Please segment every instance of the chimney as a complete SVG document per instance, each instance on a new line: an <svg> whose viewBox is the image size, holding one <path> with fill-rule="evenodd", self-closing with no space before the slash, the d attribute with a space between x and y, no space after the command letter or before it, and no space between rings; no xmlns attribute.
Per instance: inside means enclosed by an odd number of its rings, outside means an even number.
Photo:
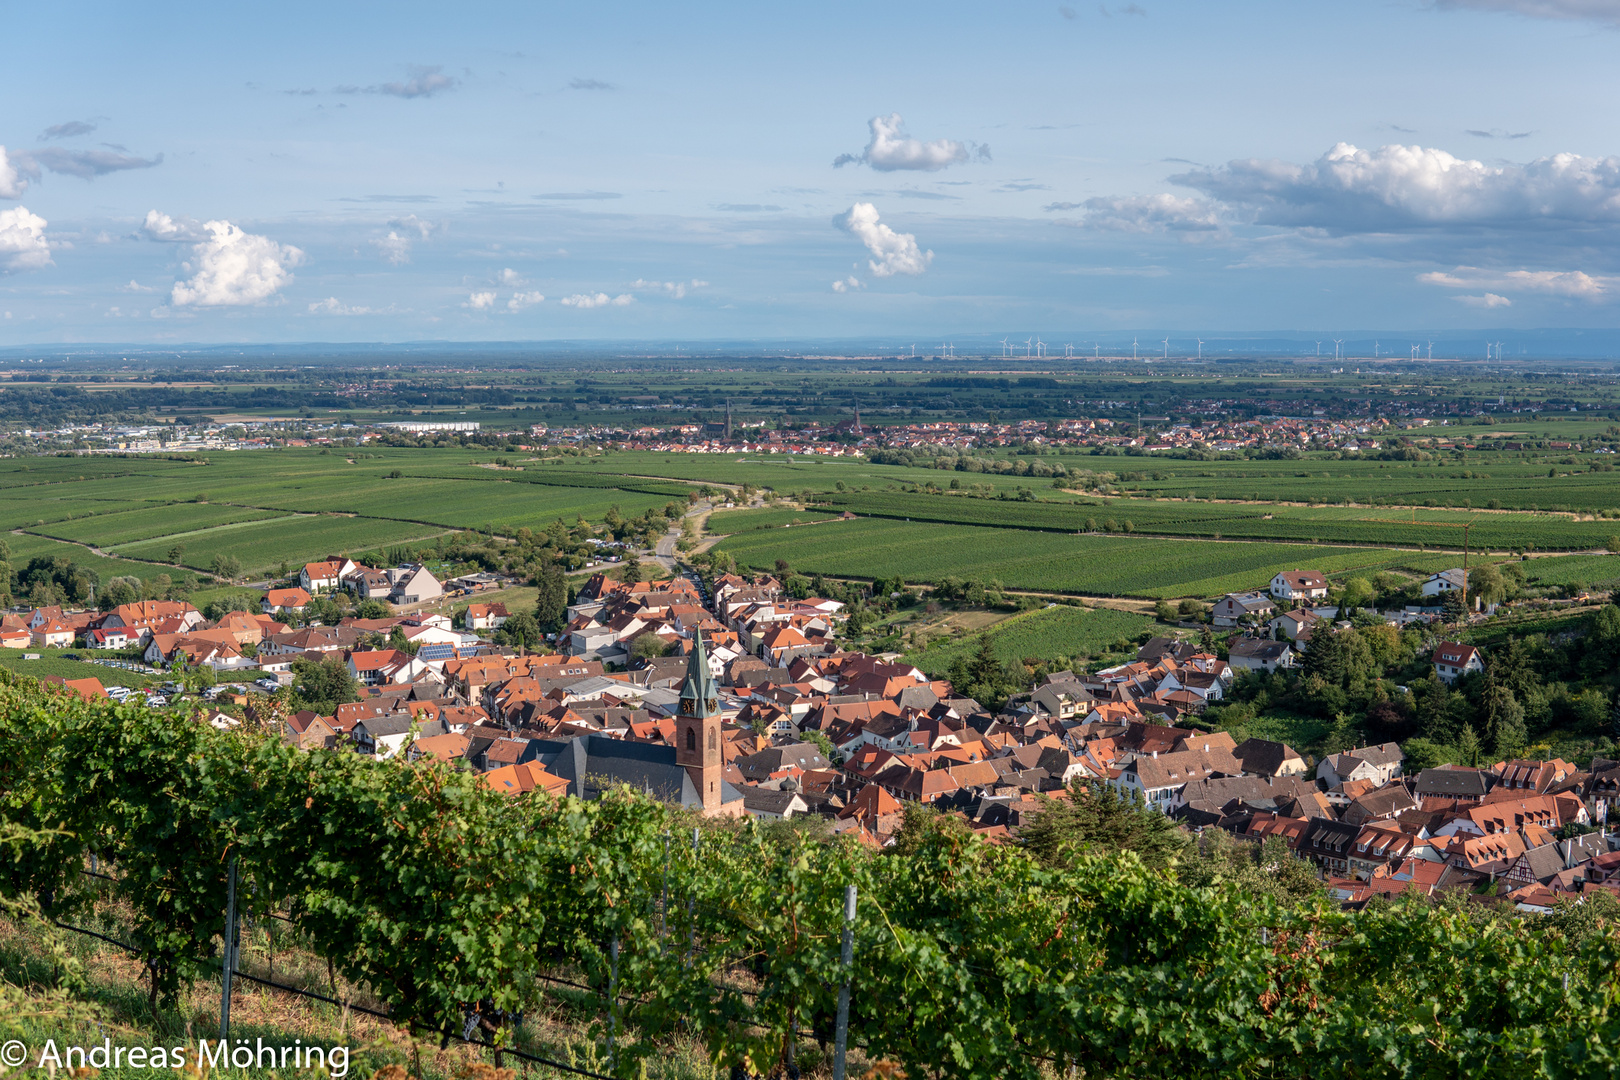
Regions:
<svg viewBox="0 0 1620 1080"><path fill-rule="evenodd" d="M1155 750L1151 752L1152 759L1156 759L1159 755L1159 751Z"/></svg>

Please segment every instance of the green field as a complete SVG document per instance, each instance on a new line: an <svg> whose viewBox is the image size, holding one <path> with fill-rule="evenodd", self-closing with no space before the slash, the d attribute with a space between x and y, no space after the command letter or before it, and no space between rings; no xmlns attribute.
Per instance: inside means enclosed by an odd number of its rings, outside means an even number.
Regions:
<svg viewBox="0 0 1620 1080"><path fill-rule="evenodd" d="M445 531L439 528L388 520L330 515L283 516L272 520L229 525L190 534L129 545L117 551L137 558L164 559L177 539L185 543L182 565L209 570L216 555L225 554L239 558L247 575L275 571L283 561L295 566L332 554L426 539Z"/></svg>
<svg viewBox="0 0 1620 1080"><path fill-rule="evenodd" d="M141 508L80 518L33 527L32 531L51 537L89 544L107 549L124 544L197 531L234 523L260 520L280 516L277 511L202 504L180 504Z"/></svg>
<svg viewBox="0 0 1620 1080"><path fill-rule="evenodd" d="M1265 586L1276 572L1287 569L1315 569L1333 576L1391 568L1428 572L1456 564L1454 556L1355 548L1255 542L1229 542L1066 534L870 519L826 523L813 528L754 531L729 538L717 545L745 566L768 568L783 558L798 572L869 578L898 576L909 582L934 582L946 576L1000 581L1006 588L1088 595L1158 597L1209 596Z"/></svg>
<svg viewBox="0 0 1620 1080"><path fill-rule="evenodd" d="M889 491L825 495L827 505L861 515L947 523L1066 532L1130 531L1160 535L1255 539L1462 549L1464 525L1469 525L1469 543L1474 549L1499 550L1533 545L1540 550L1599 549L1620 532L1620 521L1601 520L1577 522L1566 516L1546 514L1294 506L1131 499L1101 499L1077 501L1021 501Z"/></svg>
<svg viewBox="0 0 1620 1080"><path fill-rule="evenodd" d="M103 686L120 685L135 687L158 685L163 681L162 677L152 677L137 672L74 660L61 659L60 653L67 652L81 656L100 655L81 649L50 649L26 650L40 654L38 660L23 660L25 650L0 648L0 666L36 678L55 676L67 679L97 678Z"/></svg>
<svg viewBox="0 0 1620 1080"><path fill-rule="evenodd" d="M34 535L11 533L2 537L12 553L11 561L15 569L21 569L33 558L42 556L59 557L94 570L104 582L115 576L132 576L146 581L167 573L173 575L175 568L171 566L157 565L95 555L84 546Z"/></svg>
<svg viewBox="0 0 1620 1080"><path fill-rule="evenodd" d="M710 514L707 523L707 531L714 534L732 534L755 530L834 520L839 516L838 512L812 509L803 510L764 508L752 509L720 510Z"/></svg>
<svg viewBox="0 0 1620 1080"><path fill-rule="evenodd" d="M1111 609L1055 606L1015 616L987 630L999 661L1036 664L1094 656L1109 650L1117 641L1133 639L1154 624L1152 618ZM905 659L933 677L944 676L957 659L971 657L979 648L977 635L951 639L935 639L939 642L907 654Z"/></svg>

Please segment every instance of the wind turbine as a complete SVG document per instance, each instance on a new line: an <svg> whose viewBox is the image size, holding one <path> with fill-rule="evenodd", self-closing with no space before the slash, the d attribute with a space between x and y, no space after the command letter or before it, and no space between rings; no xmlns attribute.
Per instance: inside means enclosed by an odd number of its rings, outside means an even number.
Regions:
<svg viewBox="0 0 1620 1080"><path fill-rule="evenodd" d="M1100 359L1100 344L1094 344L1094 359Z"/></svg>
<svg viewBox="0 0 1620 1080"><path fill-rule="evenodd" d="M1322 342L1317 340L1316 345L1316 357L1320 359L1320 349Z"/></svg>
<svg viewBox="0 0 1620 1080"><path fill-rule="evenodd" d="M1074 354L1074 349L1073 345L1069 343L1065 343L1065 358L1072 358Z"/></svg>
<svg viewBox="0 0 1620 1080"><path fill-rule="evenodd" d="M1137 359L1137 352L1138 344L1137 339L1133 336L1133 360Z"/></svg>
<svg viewBox="0 0 1620 1080"><path fill-rule="evenodd" d="M1201 339L1195 339L1197 342L1198 355L1198 359L1201 359L1201 347L1203 343Z"/></svg>
<svg viewBox="0 0 1620 1080"><path fill-rule="evenodd" d="M1427 353L1427 358L1432 361L1432 349L1434 344L1432 340L1428 340L1427 345L1428 352Z"/></svg>
<svg viewBox="0 0 1620 1080"><path fill-rule="evenodd" d="M1036 354L1037 357L1044 357L1046 347L1044 342L1043 342L1037 337L1035 342Z"/></svg>
<svg viewBox="0 0 1620 1080"><path fill-rule="evenodd" d="M1004 338L1000 340L1003 347L1003 356L1006 357L1009 353L1008 339Z"/></svg>
<svg viewBox="0 0 1620 1080"><path fill-rule="evenodd" d="M1374 356L1375 361L1378 356L1379 342L1375 339Z"/></svg>
<svg viewBox="0 0 1620 1080"><path fill-rule="evenodd" d="M1163 358L1167 360L1168 356L1168 349L1169 339L1163 339L1164 350L1163 354Z"/></svg>
<svg viewBox="0 0 1620 1080"><path fill-rule="evenodd" d="M1502 342L1498 341L1496 344L1496 359L1501 361L1502 357L1501 350Z"/></svg>
<svg viewBox="0 0 1620 1080"><path fill-rule="evenodd" d="M1335 359L1336 361L1340 359L1340 347L1344 339L1333 339L1335 346Z"/></svg>

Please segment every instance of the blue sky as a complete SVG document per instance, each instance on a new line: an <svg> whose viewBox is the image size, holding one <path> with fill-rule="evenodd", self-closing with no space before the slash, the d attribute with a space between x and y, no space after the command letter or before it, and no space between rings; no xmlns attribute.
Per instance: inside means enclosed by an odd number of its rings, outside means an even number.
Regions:
<svg viewBox="0 0 1620 1080"><path fill-rule="evenodd" d="M427 5L286 3L249 12L226 5L10 5L0 140L0 343L791 338L1239 328L1620 326L1620 0L1137 3Z"/></svg>

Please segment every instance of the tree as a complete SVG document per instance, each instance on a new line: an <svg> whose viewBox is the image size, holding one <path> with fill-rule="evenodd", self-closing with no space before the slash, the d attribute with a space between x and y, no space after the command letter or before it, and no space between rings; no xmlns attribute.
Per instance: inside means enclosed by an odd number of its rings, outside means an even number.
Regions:
<svg viewBox="0 0 1620 1080"><path fill-rule="evenodd" d="M393 613L391 606L385 601L374 598L369 598L354 604L354 617L362 619L384 619L390 617Z"/></svg>
<svg viewBox="0 0 1620 1080"><path fill-rule="evenodd" d="M166 554L169 562L178 564L184 556L186 549L184 544L177 543L169 548Z"/></svg>
<svg viewBox="0 0 1620 1080"><path fill-rule="evenodd" d="M1167 600L1161 599L1155 603L1155 615L1160 621L1167 622L1175 622L1177 618L1176 610Z"/></svg>
<svg viewBox="0 0 1620 1080"><path fill-rule="evenodd" d="M633 554L629 554L625 558L620 577L625 584L633 585L643 580L643 569L639 557Z"/></svg>
<svg viewBox="0 0 1620 1080"><path fill-rule="evenodd" d="M1463 619L1466 614L1466 609L1459 590L1443 593L1441 605L1443 620L1448 623L1457 622Z"/></svg>
<svg viewBox="0 0 1620 1080"><path fill-rule="evenodd" d="M1341 605L1344 610L1341 614L1372 604L1376 594L1372 584L1364 578L1356 577L1345 582L1341 597Z"/></svg>
<svg viewBox="0 0 1620 1080"><path fill-rule="evenodd" d="M1485 736L1497 760L1508 760L1520 756L1528 740L1524 710L1510 690L1501 686L1493 686L1486 689L1481 701L1481 707L1485 721Z"/></svg>
<svg viewBox="0 0 1620 1080"><path fill-rule="evenodd" d="M503 638L505 642L523 649L532 648L542 640L543 634L535 617L529 613L521 611L508 617L498 632L497 637Z"/></svg>
<svg viewBox="0 0 1620 1080"><path fill-rule="evenodd" d="M294 677L294 684L290 696L290 703L294 710L309 709L320 715L331 715L335 713L337 705L359 701L359 684L342 659L332 655L327 655L319 660L300 658L293 660L291 667Z"/></svg>
<svg viewBox="0 0 1620 1080"><path fill-rule="evenodd" d="M1186 837L1169 817L1147 807L1137 795L1126 796L1113 787L1096 781L1077 781L1071 784L1068 799L1049 799L1019 833L1018 843L1044 866L1071 867L1076 856L1132 850L1151 868L1169 867L1185 852Z"/></svg>
<svg viewBox="0 0 1620 1080"><path fill-rule="evenodd" d="M109 611L117 607L138 602L140 598L140 584L139 579L127 576L120 576L109 580L98 592L98 605L102 611Z"/></svg>
<svg viewBox="0 0 1620 1080"><path fill-rule="evenodd" d="M1457 739L1457 749L1462 762L1472 767L1477 767L1482 747L1479 738L1472 725L1466 723L1461 726Z"/></svg>
<svg viewBox="0 0 1620 1080"><path fill-rule="evenodd" d="M213 572L216 576L227 580L236 578L241 572L241 564L239 559L232 555L220 553L214 556L211 566Z"/></svg>
<svg viewBox="0 0 1620 1080"><path fill-rule="evenodd" d="M800 737L801 741L814 745L818 750L829 762L833 762L838 756L837 751L829 737L822 731L812 729L803 732Z"/></svg>
<svg viewBox="0 0 1620 1080"><path fill-rule="evenodd" d="M1507 590L1505 580L1499 569L1494 564L1486 563L1477 566L1470 570L1468 578L1469 594L1487 606L1498 603L1505 598Z"/></svg>
<svg viewBox="0 0 1620 1080"><path fill-rule="evenodd" d="M545 566L535 579L538 592L535 616L538 630L542 633L553 634L561 631L566 626L568 597L566 580L560 567L553 563Z"/></svg>

